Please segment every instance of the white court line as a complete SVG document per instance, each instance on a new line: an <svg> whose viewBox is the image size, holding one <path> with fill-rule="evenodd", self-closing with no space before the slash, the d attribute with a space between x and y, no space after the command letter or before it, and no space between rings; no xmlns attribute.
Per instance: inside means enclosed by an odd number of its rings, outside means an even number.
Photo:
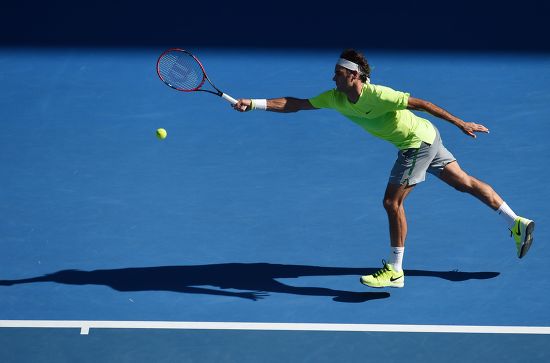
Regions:
<svg viewBox="0 0 550 363"><path fill-rule="evenodd" d="M0 320L0 328L79 328L82 335L87 335L90 329L170 329L193 330L256 330L279 331L321 331L344 332L396 332L419 333L478 333L501 334L537 334L550 335L550 327L516 326L478 326L456 325L407 325L385 324L334 324L312 323L260 323L238 322L179 322L157 321L92 321L48 320Z"/></svg>

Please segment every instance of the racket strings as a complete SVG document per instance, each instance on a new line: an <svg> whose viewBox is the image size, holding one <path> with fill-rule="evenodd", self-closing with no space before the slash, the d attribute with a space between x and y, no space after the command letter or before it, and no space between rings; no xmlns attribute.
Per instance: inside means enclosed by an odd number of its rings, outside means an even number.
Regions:
<svg viewBox="0 0 550 363"><path fill-rule="evenodd" d="M162 56L158 63L158 72L161 77L168 85L177 89L190 91L198 89L204 82L204 74L198 62L190 55L184 52L178 51L173 51L167 53Z"/></svg>

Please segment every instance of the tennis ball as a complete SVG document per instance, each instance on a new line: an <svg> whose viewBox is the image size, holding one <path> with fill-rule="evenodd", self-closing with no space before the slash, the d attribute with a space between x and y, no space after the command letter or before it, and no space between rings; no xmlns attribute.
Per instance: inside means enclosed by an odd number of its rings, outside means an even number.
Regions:
<svg viewBox="0 0 550 363"><path fill-rule="evenodd" d="M156 134L158 138L162 140L166 138L167 136L167 131L165 129L161 128L160 128L156 130Z"/></svg>

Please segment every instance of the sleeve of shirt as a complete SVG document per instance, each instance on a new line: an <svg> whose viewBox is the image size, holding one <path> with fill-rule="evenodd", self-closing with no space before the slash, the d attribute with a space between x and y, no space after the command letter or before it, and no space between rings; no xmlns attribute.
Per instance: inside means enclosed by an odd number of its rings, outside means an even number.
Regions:
<svg viewBox="0 0 550 363"><path fill-rule="evenodd" d="M402 92L394 90L388 87L376 85L377 86L373 86L372 92L366 101L376 108L386 111L393 111L402 110L406 109L408 105L409 93Z"/></svg>
<svg viewBox="0 0 550 363"><path fill-rule="evenodd" d="M334 90L329 90L309 99L309 103L316 108L333 108L334 102Z"/></svg>

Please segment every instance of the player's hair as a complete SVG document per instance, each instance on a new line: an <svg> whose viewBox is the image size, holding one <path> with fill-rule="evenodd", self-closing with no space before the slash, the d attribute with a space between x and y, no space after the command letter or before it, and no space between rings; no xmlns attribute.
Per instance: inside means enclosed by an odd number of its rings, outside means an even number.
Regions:
<svg viewBox="0 0 550 363"><path fill-rule="evenodd" d="M359 52L354 49L346 49L341 53L340 58L346 59L359 65L362 71L360 78L365 83L370 76L371 70L367 60L362 53Z"/></svg>

